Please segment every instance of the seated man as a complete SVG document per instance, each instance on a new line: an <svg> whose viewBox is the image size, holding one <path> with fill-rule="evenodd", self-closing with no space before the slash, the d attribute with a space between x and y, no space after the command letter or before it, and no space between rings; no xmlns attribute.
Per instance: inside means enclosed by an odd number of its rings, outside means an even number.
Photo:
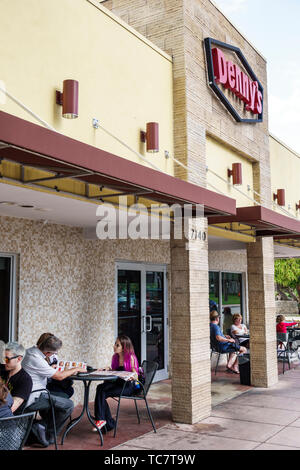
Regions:
<svg viewBox="0 0 300 470"><path fill-rule="evenodd" d="M30 376L22 367L22 361L25 354L25 348L16 342L10 342L5 345L5 354L4 352L5 365L0 364L0 376L9 389L13 399L13 404L11 409L14 414L20 414L22 411L30 395L32 388L32 380Z"/></svg>
<svg viewBox="0 0 300 470"><path fill-rule="evenodd" d="M76 367L68 370L58 371L48 364L47 359L58 351L62 346L62 341L53 335L38 345L40 347L34 346L27 350L23 362L23 367L31 377L33 382L33 386L32 390L45 389L47 386L47 379L52 378L58 380L62 380L79 372L85 372L83 368ZM28 412L39 410L42 420L38 423L33 424L32 430L40 443L45 447L54 442L54 433L52 415L50 402L46 392L32 393L25 411ZM73 411L74 405L70 399L51 394L52 401L55 411L55 415L57 434L61 431L64 424Z"/></svg>
<svg viewBox="0 0 300 470"><path fill-rule="evenodd" d="M210 321L211 319L210 328L210 337L212 345L221 353L229 353L229 358L227 366L227 370L239 375L238 366L238 361L236 353L242 354L247 352L245 347L236 344L235 340L229 336L224 335L221 330L219 326L219 320L220 316L218 312L214 311L210 313Z"/></svg>
<svg viewBox="0 0 300 470"><path fill-rule="evenodd" d="M50 378L47 382L47 388L52 394L61 396L65 398L70 398L74 394L74 390L72 386L73 382L71 378L67 378L63 380L57 380ZM57 368L58 360L58 356L55 354L46 359L49 365L54 368ZM46 332L41 335L37 342L38 349L42 343L49 337L54 336L52 333Z"/></svg>

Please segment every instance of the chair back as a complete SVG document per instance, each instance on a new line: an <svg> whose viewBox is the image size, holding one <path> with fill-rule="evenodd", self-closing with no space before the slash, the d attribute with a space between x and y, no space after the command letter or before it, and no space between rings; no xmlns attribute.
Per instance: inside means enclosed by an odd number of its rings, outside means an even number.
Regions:
<svg viewBox="0 0 300 470"><path fill-rule="evenodd" d="M277 342L287 342L288 340L288 333L277 332Z"/></svg>
<svg viewBox="0 0 300 470"><path fill-rule="evenodd" d="M31 429L31 428L35 413L26 413L22 415L14 416L0 419L0 450L22 450Z"/></svg>
<svg viewBox="0 0 300 470"><path fill-rule="evenodd" d="M146 396L153 381L156 372L158 368L158 363L153 361L144 360L142 364L142 367L144 371L145 381L144 386L145 396Z"/></svg>

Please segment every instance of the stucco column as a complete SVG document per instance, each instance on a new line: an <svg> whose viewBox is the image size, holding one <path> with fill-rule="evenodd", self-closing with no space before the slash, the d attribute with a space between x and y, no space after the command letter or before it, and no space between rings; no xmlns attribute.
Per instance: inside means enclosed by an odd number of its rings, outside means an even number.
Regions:
<svg viewBox="0 0 300 470"><path fill-rule="evenodd" d="M174 421L183 423L192 424L210 415L211 407L211 380L209 330L209 314L208 265L207 218L188 219L189 233L199 234L200 239L189 241L184 237L180 239L174 239L174 233L171 240L171 271L172 275L171 290L171 353L172 375L172 413ZM203 233L206 233L206 240L203 240Z"/></svg>
<svg viewBox="0 0 300 470"><path fill-rule="evenodd" d="M277 354L276 341L275 295L274 288L274 255L273 238L265 238L257 238L256 243L247 245L248 281L250 330L251 384L258 387L269 387L278 382Z"/></svg>

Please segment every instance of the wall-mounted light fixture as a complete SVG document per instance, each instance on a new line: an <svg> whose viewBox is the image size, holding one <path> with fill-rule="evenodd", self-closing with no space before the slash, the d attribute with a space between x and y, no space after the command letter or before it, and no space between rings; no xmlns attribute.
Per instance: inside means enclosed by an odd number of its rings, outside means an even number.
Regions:
<svg viewBox="0 0 300 470"><path fill-rule="evenodd" d="M242 185L242 164L240 163L233 163L232 165L232 169L228 169L228 177L231 177L232 175L232 184L235 185Z"/></svg>
<svg viewBox="0 0 300 470"><path fill-rule="evenodd" d="M273 200L276 201L277 199L277 204L280 206L285 206L285 189L279 189L278 188L277 193L273 193Z"/></svg>
<svg viewBox="0 0 300 470"><path fill-rule="evenodd" d="M78 117L78 93L79 85L78 81L69 79L63 81L63 92L56 90L56 102L58 105L62 105L63 109L62 110L62 117L69 119L73 119Z"/></svg>
<svg viewBox="0 0 300 470"><path fill-rule="evenodd" d="M297 202L296 205L296 211L299 210L300 210L300 199L298 204Z"/></svg>
<svg viewBox="0 0 300 470"><path fill-rule="evenodd" d="M145 131L141 131L140 136L141 142L146 142L146 151L152 153L159 152L159 124L155 122L150 122L146 124L146 133Z"/></svg>

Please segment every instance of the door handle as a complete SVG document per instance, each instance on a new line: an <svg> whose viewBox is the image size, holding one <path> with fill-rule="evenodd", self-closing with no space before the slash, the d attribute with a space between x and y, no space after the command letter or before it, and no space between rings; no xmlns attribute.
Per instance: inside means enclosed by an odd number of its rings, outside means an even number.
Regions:
<svg viewBox="0 0 300 470"><path fill-rule="evenodd" d="M143 321L143 331L141 332L146 333L147 332L146 325L146 316L144 316L142 317Z"/></svg>
<svg viewBox="0 0 300 470"><path fill-rule="evenodd" d="M150 319L149 328L148 330L147 327L147 323L146 326L146 330L144 331L149 332L153 331L152 330L152 316L148 315L147 316L146 314L145 319L149 318Z"/></svg>

